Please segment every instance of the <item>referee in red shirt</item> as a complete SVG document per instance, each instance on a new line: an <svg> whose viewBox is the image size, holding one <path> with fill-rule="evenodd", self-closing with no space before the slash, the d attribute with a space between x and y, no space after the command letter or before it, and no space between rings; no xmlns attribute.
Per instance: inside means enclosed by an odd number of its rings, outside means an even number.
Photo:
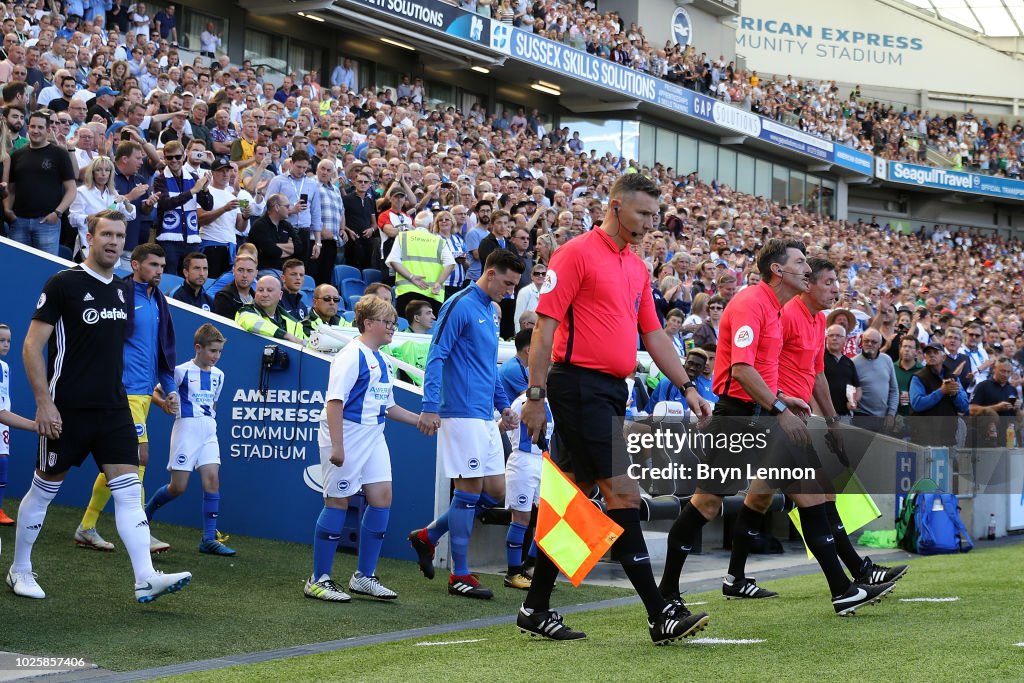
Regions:
<svg viewBox="0 0 1024 683"><path fill-rule="evenodd" d="M640 524L638 483L626 475L629 462L621 428L628 396L625 380L635 369L638 330L649 353L668 378L682 389L691 410L699 416L708 416L711 407L700 396L684 370L674 346L661 327L654 305L646 264L629 248L639 243L654 224L659 208L660 187L638 172L622 176L611 188L607 211L599 227L559 248L552 257L536 311L539 317L532 337L529 364L530 385L521 417L535 442L543 434L546 421L544 398L548 398L558 440L558 463L586 492L596 482L608 507L608 514L624 531L611 550L647 607L649 635L656 644L666 643L701 631L709 620L706 614L691 615L681 601L666 601L658 591ZM567 626L548 603L558 572L556 565L542 552L538 554L531 587L516 620L520 630L556 640L580 639L586 635Z"/></svg>
<svg viewBox="0 0 1024 683"><path fill-rule="evenodd" d="M773 238L758 252L757 265L763 281L738 293L726 308L720 323L718 353L713 383L715 393L720 397L709 429L722 434L764 434L768 445L763 451L734 454L725 449L711 450L705 461L717 467L744 466L759 456L760 464L789 467L820 467L816 455L809 451L810 437L804 422L810 411L807 401L779 390L781 362L784 344L783 308L794 296L809 290L811 269L802 242ZM744 576L746 559L764 513L770 503L773 488L784 487L798 507L807 545L823 570L830 588L836 613L847 616L862 605L878 601L893 585L861 586L850 582L838 557L826 509L824 493L804 482L751 480L734 531L728 575L723 583L723 594L730 598L771 598L778 594L758 587L753 578ZM678 590L679 572L695 536L708 520L718 514L725 496L735 493L745 481L731 480L701 482L669 532L665 574L660 587L664 595ZM776 416L779 429L771 430L766 415ZM808 327L803 334L816 334Z"/></svg>

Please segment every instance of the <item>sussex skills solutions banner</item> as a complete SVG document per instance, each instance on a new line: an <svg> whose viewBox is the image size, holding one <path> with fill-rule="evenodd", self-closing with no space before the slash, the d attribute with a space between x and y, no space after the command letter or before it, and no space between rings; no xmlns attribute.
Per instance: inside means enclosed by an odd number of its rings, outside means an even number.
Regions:
<svg viewBox="0 0 1024 683"><path fill-rule="evenodd" d="M446 3L435 0L420 2L413 0L350 0L351 2L401 18L427 28L433 29L467 41L484 44L489 41L490 31L490 19L467 12Z"/></svg>

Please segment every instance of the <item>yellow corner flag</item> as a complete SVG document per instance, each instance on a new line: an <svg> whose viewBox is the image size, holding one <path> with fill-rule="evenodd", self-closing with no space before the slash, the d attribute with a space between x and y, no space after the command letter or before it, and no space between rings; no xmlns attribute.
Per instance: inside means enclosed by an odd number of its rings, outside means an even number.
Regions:
<svg viewBox="0 0 1024 683"><path fill-rule="evenodd" d="M552 461L548 453L544 452L543 456L537 524L535 537L538 545L570 580L577 588L585 577L621 534L623 529L600 511Z"/></svg>
<svg viewBox="0 0 1024 683"><path fill-rule="evenodd" d="M881 512L856 475L851 472L846 480L835 481L837 490L836 507L848 535L853 533L881 516ZM798 508L793 508L789 513L789 517L799 533L803 537ZM813 557L805 541L805 547L809 558Z"/></svg>

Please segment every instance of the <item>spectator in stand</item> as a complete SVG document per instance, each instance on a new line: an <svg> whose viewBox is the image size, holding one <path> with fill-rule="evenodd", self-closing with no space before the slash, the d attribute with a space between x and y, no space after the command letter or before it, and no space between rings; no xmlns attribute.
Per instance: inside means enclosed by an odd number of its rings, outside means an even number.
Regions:
<svg viewBox="0 0 1024 683"><path fill-rule="evenodd" d="M411 300L405 308L404 312L404 316L409 324L409 332L419 334L430 334L436 319L433 309L429 302L422 300Z"/></svg>
<svg viewBox="0 0 1024 683"><path fill-rule="evenodd" d="M119 194L113 177L115 169L113 162L105 156L95 158L84 172L84 182L82 187L78 189L69 211L71 224L77 231L76 247L73 252L82 252L83 258L87 256L88 248L87 234L88 230L88 217L113 206L126 218L129 224L136 216L136 208L132 202L145 194L148 190L148 185L137 185L124 195Z"/></svg>
<svg viewBox="0 0 1024 683"><path fill-rule="evenodd" d="M855 388L860 386L855 365L843 352L843 348L846 338L846 330L840 324L833 324L826 328L824 371L829 387L830 396L836 413L845 422L849 423L850 417L856 407L851 388Z"/></svg>
<svg viewBox="0 0 1024 683"><path fill-rule="evenodd" d="M200 35L200 55L214 59L222 44L223 31L217 31L214 22L207 22L205 29Z"/></svg>
<svg viewBox="0 0 1024 683"><path fill-rule="evenodd" d="M695 346L701 347L707 344L713 344L717 346L719 323L725 307L725 299L720 295L716 294L709 299L707 307L708 311L708 319L698 328L693 332L693 342Z"/></svg>
<svg viewBox="0 0 1024 683"><path fill-rule="evenodd" d="M295 230L293 255L303 260L309 271L313 271L320 255L323 226L321 215L319 185L317 179L306 175L309 170L310 160L309 154L304 150L299 149L292 152L287 173L280 174L271 181L267 189L268 195L281 194L287 199L288 223Z"/></svg>
<svg viewBox="0 0 1024 683"><path fill-rule="evenodd" d="M281 270L285 261L296 256L297 232L286 218L292 214L286 195L280 194L272 194L267 198L265 214L255 221L250 230L249 241L255 245L259 253L259 270L272 269Z"/></svg>
<svg viewBox="0 0 1024 683"><path fill-rule="evenodd" d="M216 293L214 299L214 313L234 321L237 312L243 305L253 303L254 291L252 285L258 271L256 257L250 253L239 251L236 257L233 272L234 277L231 283Z"/></svg>
<svg viewBox="0 0 1024 683"><path fill-rule="evenodd" d="M888 356L880 353L882 338L878 330L870 328L861 336L862 352L852 359L860 385L855 399L857 405L854 411L853 424L873 432L882 433L891 433L895 426L895 417L899 403L899 389L894 365Z"/></svg>
<svg viewBox="0 0 1024 683"><path fill-rule="evenodd" d="M302 322L303 331L306 337L310 337L315 330L322 325L346 327L350 324L338 315L338 308L341 299L337 289L333 285L323 284L316 287L313 294L313 305L306 317Z"/></svg>
<svg viewBox="0 0 1024 683"><path fill-rule="evenodd" d="M462 288L468 263L467 253L465 247L465 241L460 233L452 231L455 221L453 214L454 211L460 208L465 209L460 205L455 205L453 212L445 211L441 211L435 214L431 228L431 232L438 235L447 245L456 263L444 284L444 295L445 301Z"/></svg>
<svg viewBox="0 0 1024 683"><path fill-rule="evenodd" d="M312 274L317 285L332 282L334 269L340 249L350 240L356 237L354 232L346 226L344 201L338 186L338 176L335 163L332 159L323 159L317 165L316 174L319 185L318 189L320 202L322 228L321 233L321 251L316 263L316 267Z"/></svg>
<svg viewBox="0 0 1024 683"><path fill-rule="evenodd" d="M534 264L530 272L531 284L521 288L516 296L516 304L514 317L516 334L522 330L520 321L524 313L535 310L539 302L540 290L546 280L548 268L543 264Z"/></svg>
<svg viewBox="0 0 1024 683"><path fill-rule="evenodd" d="M302 290L305 283L305 267L301 260L293 258L285 261L282 267L282 275L281 280L283 287L281 305L292 318L301 321L307 317L309 309L302 296Z"/></svg>
<svg viewBox="0 0 1024 683"><path fill-rule="evenodd" d="M208 261L206 255L200 252L191 252L182 259L182 275L185 281L171 292L170 297L176 300L206 311L213 311L214 301L206 291L204 286L208 278Z"/></svg>
<svg viewBox="0 0 1024 683"><path fill-rule="evenodd" d="M54 255L58 252L62 216L68 211L77 193L74 168L69 153L62 147L47 140L50 118L46 113L33 112L28 118L29 145L13 151L9 164L3 168L8 195L4 198L4 210L10 225L8 234L14 240Z"/></svg>
<svg viewBox="0 0 1024 683"><path fill-rule="evenodd" d="M201 176L183 169L185 149L179 142L171 142L163 147L164 169L154 176L153 191L157 195L156 242L163 247L166 255L167 270L173 273L180 272L180 260L188 250L196 248L200 243L198 210L212 211L213 207L213 197L207 189L211 181L211 174L205 171Z"/></svg>
<svg viewBox="0 0 1024 683"><path fill-rule="evenodd" d="M210 276L216 278L231 269L236 248L238 235L247 227L250 210L248 203L243 207L228 181L232 171L232 163L225 155L216 158L212 166L212 178L209 193L212 198L212 210L205 210L201 207L198 211L198 220L200 228L201 250L207 256L210 269Z"/></svg>

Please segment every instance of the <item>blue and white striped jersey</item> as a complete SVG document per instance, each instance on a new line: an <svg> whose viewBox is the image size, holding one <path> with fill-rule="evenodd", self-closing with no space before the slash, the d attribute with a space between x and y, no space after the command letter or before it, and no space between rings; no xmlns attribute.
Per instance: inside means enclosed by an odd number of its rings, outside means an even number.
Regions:
<svg viewBox="0 0 1024 683"><path fill-rule="evenodd" d="M531 446L528 452L539 455L543 452L537 444L532 444L529 436L527 426L521 421L519 427L513 430L506 432L509 438L513 449L527 451L527 445ZM553 432L553 420L548 402L545 399L545 405L547 416L547 420L545 434L545 438L549 445ZM526 401L525 393L513 401L511 408L517 417L521 417L522 408Z"/></svg>
<svg viewBox="0 0 1024 683"><path fill-rule="evenodd" d="M394 376L393 371L379 351L372 351L355 338L332 361L325 403L338 399L344 403L344 420L363 425L378 425L383 424L387 410L395 404L392 384ZM328 430L325 409L322 414L321 430Z"/></svg>
<svg viewBox="0 0 1024 683"><path fill-rule="evenodd" d="M176 366L174 380L179 395L180 405L178 418L208 417L216 418L215 405L224 386L224 372L217 367L213 367L208 371L201 370L192 360Z"/></svg>
<svg viewBox="0 0 1024 683"><path fill-rule="evenodd" d="M8 364L4 361L0 361L0 411L11 410L10 391L10 373ZM5 455L9 454L10 434L9 429L6 425L0 424L0 455Z"/></svg>

